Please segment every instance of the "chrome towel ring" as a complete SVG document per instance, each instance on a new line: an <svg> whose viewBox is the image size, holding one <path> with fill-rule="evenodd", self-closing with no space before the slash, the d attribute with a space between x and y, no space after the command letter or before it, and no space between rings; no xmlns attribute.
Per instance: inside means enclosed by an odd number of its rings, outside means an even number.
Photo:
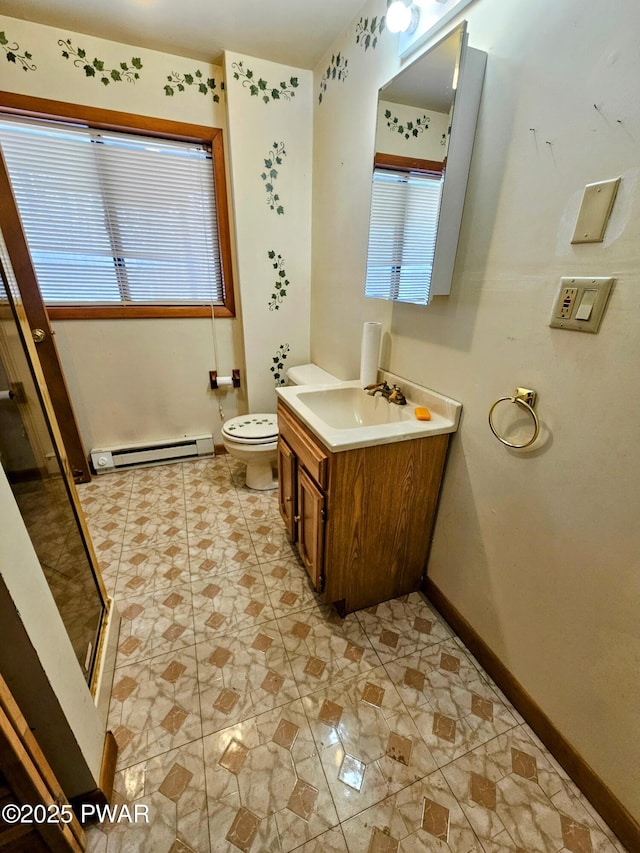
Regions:
<svg viewBox="0 0 640 853"><path fill-rule="evenodd" d="M540 431L539 421L536 413L533 407L535 403L536 396L536 392L530 389L522 388L516 388L513 395L500 398L494 402L490 409L488 419L491 430L497 439L505 445L511 448L520 449L527 447L534 443L538 436ZM503 436L499 434L493 422L493 413L497 406L503 402L510 402L519 406L529 413L533 420L534 431L532 437L524 443L520 444L513 443L509 441Z"/></svg>

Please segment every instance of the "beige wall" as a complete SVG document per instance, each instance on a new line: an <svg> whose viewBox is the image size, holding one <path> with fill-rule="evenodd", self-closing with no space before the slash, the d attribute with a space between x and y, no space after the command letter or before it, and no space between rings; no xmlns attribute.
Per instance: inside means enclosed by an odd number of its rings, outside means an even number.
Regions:
<svg viewBox="0 0 640 853"><path fill-rule="evenodd" d="M222 389L216 393L210 391L208 371L216 368L211 319L130 320L57 321L54 325L56 340L84 444L87 449L192 435L214 433L214 441L219 442L221 422L218 409L220 403L227 419L244 410L247 390ZM239 367L245 379L241 326L236 320L215 319L219 375L230 375L232 369Z"/></svg>
<svg viewBox="0 0 640 853"><path fill-rule="evenodd" d="M640 6L633 0L619 0L612 9L580 1L477 0L466 10L471 44L489 55L452 295L436 298L430 307L396 306L363 298L370 170L377 88L398 69L390 34L384 32L375 51L355 44L355 22L315 71L316 95L333 52L348 58L348 77L332 82L315 108L312 294L312 359L343 378L357 375L362 321L384 322L383 367L463 401L462 427L453 441L428 574L634 816L640 820L640 616L639 528L638 395L640 284L637 247L640 242L640 194L637 159L640 115L635 83L640 77L636 35L640 27ZM563 275L613 275L617 280L600 332L597 336L549 329L547 323ZM536 388L543 435L530 452L509 451L492 436L486 419L491 403L519 385ZM603 245L571 246L570 240L584 184L622 175L621 189ZM383 14L385 3L372 0L362 14Z"/></svg>
<svg viewBox="0 0 640 853"><path fill-rule="evenodd" d="M0 16L0 25L9 40L32 55L26 72L20 63L10 64L2 88L24 94L225 129L227 173L231 202L237 319L208 320L57 321L54 325L57 344L86 449L212 432L217 443L221 442L222 410L225 419L246 411L275 411L275 387L289 365L308 362L311 217L312 73L232 53L225 56L226 69L193 60ZM87 76L74 52L83 49L90 63L95 56L109 69L136 58L142 63L136 80L102 83L98 76ZM266 181L261 177L274 140L286 148L274 187L285 211L281 214L267 205ZM216 102L211 92L203 95L194 84L183 84L184 92L167 78L199 73L216 81ZM225 389L215 393L209 389L209 370L227 377L235 367L241 370L242 390ZM274 283L279 281L278 256L289 282L285 298L273 301ZM254 96L243 73L248 71L269 87ZM283 369L271 370L280 357ZM175 94L167 96L165 86L170 85Z"/></svg>
<svg viewBox="0 0 640 853"><path fill-rule="evenodd" d="M234 203L239 286L244 327L248 409L252 412L276 412L275 386L284 383L284 373L289 366L308 362L309 355L310 242L311 238L312 76L311 72L228 52L225 56L225 76L227 84L230 166ZM267 84L254 95L251 89L261 79ZM274 88L283 94L274 99L271 94ZM251 72L251 81L244 75ZM275 285L287 282L284 288Z"/></svg>
<svg viewBox="0 0 640 853"><path fill-rule="evenodd" d="M59 321L53 324L60 356L86 449L212 432L216 442L220 441L219 401L227 419L246 410L246 381L241 317L215 320L216 347L210 319L181 320ZM0 27L10 41L32 55L27 72L19 64L3 63L2 89L28 95L225 129L227 123L222 68L205 63L1 16ZM109 69L138 57L142 65L138 80L102 83L98 76L88 78L82 67L75 66L73 51L84 49L90 62L95 56ZM245 385L239 392L231 389L215 393L209 389L208 371L217 369L219 375L230 375L233 368L240 368ZM193 85L185 84L183 93L167 78L197 73L217 81L215 90L204 95ZM71 40L70 59L63 58L60 41ZM175 94L166 95L165 85L171 85Z"/></svg>
<svg viewBox="0 0 640 853"><path fill-rule="evenodd" d="M637 445L640 284L638 253L640 222L637 153L640 113L635 87L640 71L636 35L640 27L640 8L634 0L617 0L614 14L605 4L585 10L582 1L476 0L466 11L472 45L488 52L487 72L452 295L435 299L426 309L363 299L370 175L377 89L398 69L393 36L383 32L374 50L355 43L355 23L332 48L314 74L311 355L322 367L343 378L356 377L363 320L384 322L383 367L463 401L462 426L453 443L429 569L430 575L627 808L640 820L639 622L640 600ZM193 425L216 418L216 405L203 383L211 366L207 322L190 325L188 343L181 323L161 320L139 332L131 320L125 333L117 324L57 325L58 341L87 443L113 443L128 429L137 439L156 429L176 398L168 428L183 429L175 414L181 406ZM213 105L193 91L168 99L159 84L176 58L135 50L153 71L153 93L136 83L101 86L58 58L57 38L69 35L0 17L0 27L42 62L29 38L36 28L56 53L56 74L25 73L6 65L3 88L119 109L148 113L211 124ZM561 275L615 275L616 286L598 336L550 330L547 324ZM519 384L537 389L543 436L530 453L509 452L492 437L486 421L490 405ZM620 175L624 178L604 244L572 247L570 238L584 184ZM227 332L221 359L242 359L240 331ZM87 47L124 59L112 44L82 36ZM337 52L348 59L348 73L325 77ZM384 14L383 0L370 0L362 15ZM262 201L262 186L246 202ZM136 362L135 376L124 374Z"/></svg>

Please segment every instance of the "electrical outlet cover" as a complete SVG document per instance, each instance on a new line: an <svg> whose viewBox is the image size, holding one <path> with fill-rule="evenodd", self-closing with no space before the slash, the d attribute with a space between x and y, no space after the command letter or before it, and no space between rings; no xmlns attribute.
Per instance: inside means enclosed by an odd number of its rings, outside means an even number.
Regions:
<svg viewBox="0 0 640 853"><path fill-rule="evenodd" d="M574 234L571 240L572 244L602 242L621 179L619 178L590 184L585 187L580 209L576 223Z"/></svg>
<svg viewBox="0 0 640 853"><path fill-rule="evenodd" d="M609 277L562 277L560 286L549 325L555 328L593 333L597 333L601 322L614 280ZM597 291L587 320L578 317L583 299L588 291ZM575 293L568 307L566 301L568 292ZM569 316L567 316L567 306L569 311ZM589 299L593 298L590 293Z"/></svg>

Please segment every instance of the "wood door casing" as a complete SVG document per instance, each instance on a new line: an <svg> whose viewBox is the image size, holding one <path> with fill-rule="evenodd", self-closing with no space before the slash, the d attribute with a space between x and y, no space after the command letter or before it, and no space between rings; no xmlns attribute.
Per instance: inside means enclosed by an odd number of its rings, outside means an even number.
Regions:
<svg viewBox="0 0 640 853"><path fill-rule="evenodd" d="M0 675L0 805L14 805L18 808L41 807L52 819L47 821L17 822L13 824L3 822L0 832L0 847L18 851L51 851L55 853L80 853L86 849L86 837L48 763L4 679Z"/></svg>
<svg viewBox="0 0 640 853"><path fill-rule="evenodd" d="M4 159L0 150L0 228L19 291L22 305L31 329L41 329L45 336L37 345L37 353L57 421L59 426L70 467L76 482L87 482L91 480L88 458L84 450L77 423L46 309L42 299Z"/></svg>

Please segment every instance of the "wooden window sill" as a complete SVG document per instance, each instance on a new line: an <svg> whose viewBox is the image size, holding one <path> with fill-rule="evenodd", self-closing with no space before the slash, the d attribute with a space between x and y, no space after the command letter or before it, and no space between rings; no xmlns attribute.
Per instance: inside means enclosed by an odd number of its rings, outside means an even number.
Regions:
<svg viewBox="0 0 640 853"><path fill-rule="evenodd" d="M211 318L211 306L201 306L50 306L46 308L50 320L93 320L116 319L148 319L171 318ZM224 305L216 305L214 309L214 318L230 318L236 315Z"/></svg>

